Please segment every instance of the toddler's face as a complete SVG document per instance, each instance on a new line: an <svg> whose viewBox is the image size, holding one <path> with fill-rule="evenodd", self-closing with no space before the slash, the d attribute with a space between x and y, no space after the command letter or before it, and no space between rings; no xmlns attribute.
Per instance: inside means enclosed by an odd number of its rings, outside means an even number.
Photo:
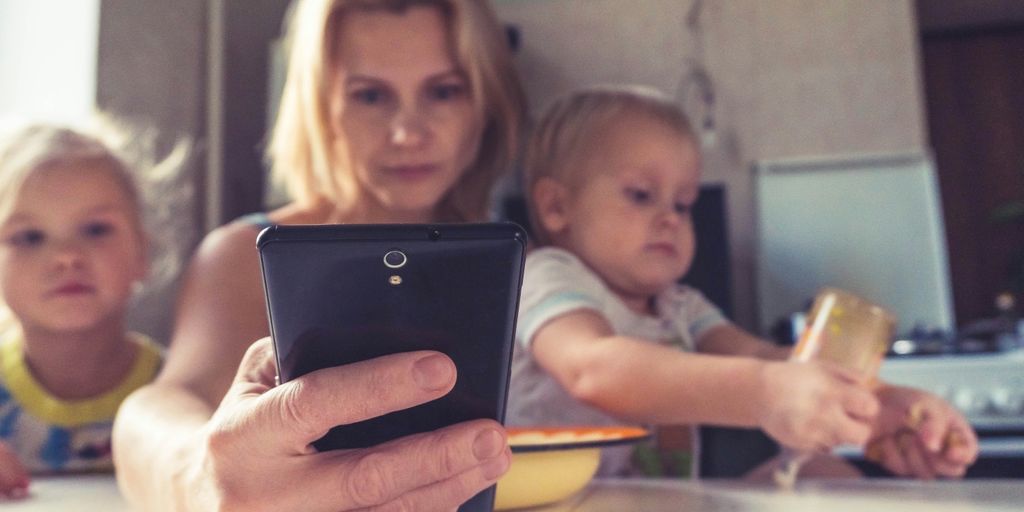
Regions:
<svg viewBox="0 0 1024 512"><path fill-rule="evenodd" d="M569 192L565 244L599 274L618 293L635 305L646 308L647 298L665 289L685 274L691 263L696 248L690 209L698 197L701 162L699 151L692 140L663 123L644 116L624 116L594 135L581 160L583 166L572 171L582 178L576 192Z"/></svg>
<svg viewBox="0 0 1024 512"><path fill-rule="evenodd" d="M23 185L10 216L0 226L0 286L4 299L28 333L32 329L45 329L49 332L79 332L101 326L106 322L121 323L133 282L144 277L146 269L144 244L138 223L138 214L122 185L108 168L96 165L48 168L35 174Z"/></svg>

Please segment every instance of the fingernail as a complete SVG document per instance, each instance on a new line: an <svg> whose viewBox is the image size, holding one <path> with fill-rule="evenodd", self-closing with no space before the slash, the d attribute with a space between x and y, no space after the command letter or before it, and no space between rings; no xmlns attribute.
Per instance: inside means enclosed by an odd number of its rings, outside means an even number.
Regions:
<svg viewBox="0 0 1024 512"><path fill-rule="evenodd" d="M505 447L505 442L503 437L497 430L489 429L477 435L473 445L473 452L475 457L480 461L487 460L495 457L503 451Z"/></svg>
<svg viewBox="0 0 1024 512"><path fill-rule="evenodd" d="M481 466L481 475L487 480L496 480L506 472L510 464L510 456L504 455L489 461Z"/></svg>
<svg viewBox="0 0 1024 512"><path fill-rule="evenodd" d="M414 378L421 387L426 390L437 390L447 388L453 372L453 365L446 357L439 355L431 355L418 360L414 365Z"/></svg>

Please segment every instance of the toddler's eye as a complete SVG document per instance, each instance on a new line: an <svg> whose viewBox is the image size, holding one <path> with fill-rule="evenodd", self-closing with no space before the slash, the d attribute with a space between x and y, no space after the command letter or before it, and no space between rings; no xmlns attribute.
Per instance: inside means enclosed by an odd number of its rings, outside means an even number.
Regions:
<svg viewBox="0 0 1024 512"><path fill-rule="evenodd" d="M431 98L436 100L447 101L459 98L465 93L465 88L462 84L456 83L446 83L432 86L429 91Z"/></svg>
<svg viewBox="0 0 1024 512"><path fill-rule="evenodd" d="M692 213L692 205L682 202L676 202L673 207L674 211L681 216L686 216Z"/></svg>
<svg viewBox="0 0 1024 512"><path fill-rule="evenodd" d="M80 229L83 235L88 238L98 238L103 237L113 232L114 228L110 223L104 222L92 222L85 225Z"/></svg>
<svg viewBox="0 0 1024 512"><path fill-rule="evenodd" d="M28 229L14 233L8 240L9 243L17 247L23 247L27 248L39 246L45 241L46 236L41 230L33 229Z"/></svg>
<svg viewBox="0 0 1024 512"><path fill-rule="evenodd" d="M647 204L651 202L652 198L652 193L644 189L633 187L625 187L624 193L629 200L637 204Z"/></svg>

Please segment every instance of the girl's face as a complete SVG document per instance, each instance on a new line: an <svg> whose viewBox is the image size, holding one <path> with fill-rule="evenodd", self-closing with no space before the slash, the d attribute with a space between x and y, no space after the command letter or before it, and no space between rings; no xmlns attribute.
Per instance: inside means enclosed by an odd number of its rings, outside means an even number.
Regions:
<svg viewBox="0 0 1024 512"><path fill-rule="evenodd" d="M639 115L625 115L591 136L588 144L572 173L581 178L574 190L564 189L564 206L547 227L555 236L557 244L573 252L592 268L633 310L649 314L649 298L666 289L684 275L692 262L696 244L690 211L698 196L701 161L699 153L692 140L661 122Z"/></svg>
<svg viewBox="0 0 1024 512"><path fill-rule="evenodd" d="M5 301L26 331L41 330L51 333L78 332L121 322L134 282L143 278L146 271L144 242L141 235L136 208L111 170L99 164L50 168L37 173L25 181L10 215L0 226L0 290Z"/></svg>
<svg viewBox="0 0 1024 512"><path fill-rule="evenodd" d="M437 8L416 6L400 14L387 11L354 11L344 16L340 24L337 45L338 64L331 106L332 123L337 143L347 152L359 189L356 207L370 220L403 221L433 221L436 206L475 158L480 140L481 122L474 106L470 85L453 56L444 19Z"/></svg>

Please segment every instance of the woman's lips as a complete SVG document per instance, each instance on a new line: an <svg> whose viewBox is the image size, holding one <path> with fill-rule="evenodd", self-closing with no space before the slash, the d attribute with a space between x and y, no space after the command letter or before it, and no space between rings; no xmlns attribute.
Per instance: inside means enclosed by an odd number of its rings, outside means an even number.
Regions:
<svg viewBox="0 0 1024 512"><path fill-rule="evenodd" d="M414 165L406 165L390 166L386 168L389 173L402 179L411 180L421 179L430 176L436 172L438 166L431 164L418 164Z"/></svg>
<svg viewBox="0 0 1024 512"><path fill-rule="evenodd" d="M53 291L53 295L75 295L88 294L94 292L94 287L83 283L76 283L68 283L60 286Z"/></svg>

